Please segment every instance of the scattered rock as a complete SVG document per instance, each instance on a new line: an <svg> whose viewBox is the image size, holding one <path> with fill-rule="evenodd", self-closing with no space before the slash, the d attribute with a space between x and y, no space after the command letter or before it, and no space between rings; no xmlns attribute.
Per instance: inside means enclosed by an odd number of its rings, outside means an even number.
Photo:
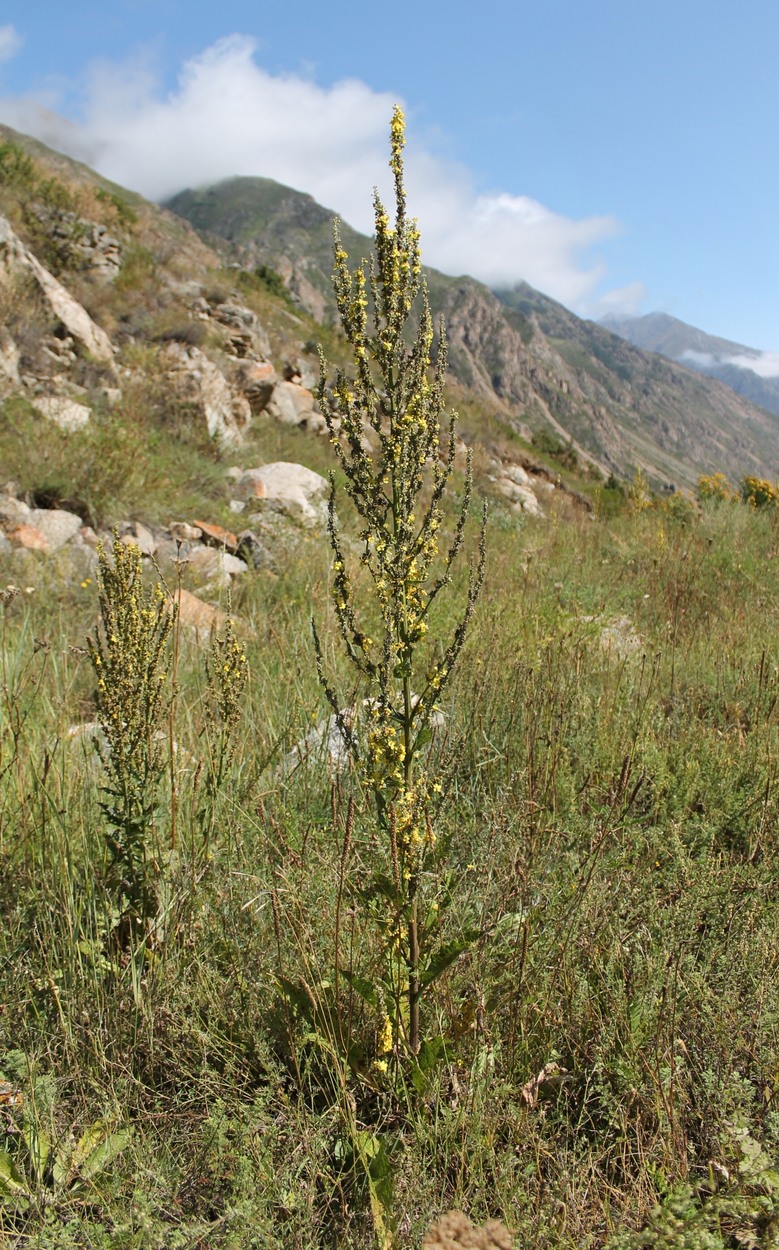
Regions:
<svg viewBox="0 0 779 1250"><path fill-rule="evenodd" d="M245 530L238 537L238 556L252 569L271 569L274 563L272 555L268 548L252 530Z"/></svg>
<svg viewBox="0 0 779 1250"><path fill-rule="evenodd" d="M447 1212L428 1232L421 1242L421 1250L512 1250L513 1240L511 1233L500 1221L490 1220L482 1227L475 1226L462 1211L454 1210Z"/></svg>
<svg viewBox="0 0 779 1250"><path fill-rule="evenodd" d="M280 776L288 777L301 767L306 767L310 764L325 767L331 779L335 778L349 766L352 757L337 716L333 714L318 723L314 729L284 756L279 767ZM365 699L361 703L347 707L341 713L341 719L347 732L359 737L361 720L364 726L365 715L373 704L373 700ZM445 722L444 714L436 710L431 715L429 724L432 729L442 728ZM419 697L412 694L412 703L415 707Z"/></svg>
<svg viewBox="0 0 779 1250"><path fill-rule="evenodd" d="M599 643L603 652L611 658L619 661L626 660L636 653L645 651L645 644L630 618L626 616L620 616L607 623L602 629L599 636Z"/></svg>
<svg viewBox="0 0 779 1250"><path fill-rule="evenodd" d="M277 379L273 365L266 361L243 362L236 373L236 385L248 401L253 415L258 415L265 410L273 394Z"/></svg>
<svg viewBox="0 0 779 1250"><path fill-rule="evenodd" d="M193 525L201 531L203 542L209 545L224 548L233 553L237 552L238 544L238 538L234 533L218 525L195 520Z"/></svg>
<svg viewBox="0 0 779 1250"><path fill-rule="evenodd" d="M89 423L92 413L90 408L63 395L50 395L46 396L36 396L32 402L36 411L55 424L65 432L73 432L79 430Z"/></svg>
<svg viewBox="0 0 779 1250"><path fill-rule="evenodd" d="M239 575L248 571L248 564L241 559L222 550L217 550L199 544L187 554L187 564L191 571L200 579L209 581L215 579L221 584L229 585L231 576Z"/></svg>
<svg viewBox="0 0 779 1250"><path fill-rule="evenodd" d="M235 356L242 358L257 356L264 358L270 357L271 349L268 335L251 309L232 300L214 305L210 311L212 317L227 329L229 344Z"/></svg>
<svg viewBox="0 0 779 1250"><path fill-rule="evenodd" d="M530 486L523 485L508 477L502 476L495 480L498 488L510 501L515 508L532 516L540 517L544 516L535 493Z"/></svg>
<svg viewBox="0 0 779 1250"><path fill-rule="evenodd" d="M30 513L31 524L44 536L48 544L48 550L55 551L64 546L80 532L82 525L82 518L76 514L60 509L32 509Z"/></svg>
<svg viewBox="0 0 779 1250"><path fill-rule="evenodd" d="M133 544L137 546L144 557L151 558L156 554L158 545L157 541L151 531L141 523L136 521L129 525L121 540L125 545Z"/></svg>
<svg viewBox="0 0 779 1250"><path fill-rule="evenodd" d="M19 372L19 365L20 353L18 347L8 331L0 325L0 388L9 385L19 387L21 383Z"/></svg>
<svg viewBox="0 0 779 1250"><path fill-rule="evenodd" d="M506 465L501 466L499 472L502 477L520 486L532 488L533 483L531 477L521 465L511 463Z"/></svg>
<svg viewBox="0 0 779 1250"><path fill-rule="evenodd" d="M227 618L226 614L219 609L209 604L183 588L179 588L173 595L173 599L177 604L179 612L179 620L183 626L193 631L198 641L205 641L214 629L222 628L226 622Z"/></svg>
<svg viewBox="0 0 779 1250"><path fill-rule="evenodd" d="M211 438L222 444L238 443L251 420L251 409L246 397L233 391L224 375L205 353L196 347L172 341L160 355L167 369L170 380L182 402L191 406L205 423Z"/></svg>
<svg viewBox="0 0 779 1250"><path fill-rule="evenodd" d="M326 428L326 421L316 409L315 400L311 391L292 381L281 381L276 383L271 398L267 405L267 413L283 424L312 429Z"/></svg>
<svg viewBox="0 0 779 1250"><path fill-rule="evenodd" d="M38 203L33 210L62 255L66 256L70 267L88 270L101 281L108 282L113 281L119 273L122 261L121 245L117 239L111 235L103 224L80 217L76 213L61 209L53 209Z"/></svg>
<svg viewBox="0 0 779 1250"><path fill-rule="evenodd" d="M45 535L36 527L30 524L21 524L7 532L7 536L12 544L26 549L47 552L51 550L50 545Z"/></svg>
<svg viewBox="0 0 779 1250"><path fill-rule="evenodd" d="M329 490L328 482L322 476L299 464L287 462L276 462L243 472L236 484L238 494L253 503L255 509L270 509L283 513L305 528L326 523L327 507L325 500Z"/></svg>

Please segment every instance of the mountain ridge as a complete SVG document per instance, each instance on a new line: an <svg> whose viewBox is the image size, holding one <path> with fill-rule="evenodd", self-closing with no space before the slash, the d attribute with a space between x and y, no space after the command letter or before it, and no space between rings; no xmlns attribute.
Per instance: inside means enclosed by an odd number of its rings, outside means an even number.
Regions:
<svg viewBox="0 0 779 1250"><path fill-rule="evenodd" d="M454 278L426 269L433 311L445 314L452 372L459 382L483 398L498 403L509 426L525 433L546 429L572 441L580 455L607 471L628 475L638 466L657 481L690 486L699 474L735 464L741 473L775 474L779 469L779 422L714 380L641 351L595 323L584 321L524 283L509 291L494 292L468 276ZM220 237L242 262L270 265L281 273L292 294L321 320L333 318L330 271L332 214L308 196L267 179L240 177L197 190L186 190L166 201L166 206L187 220L216 246ZM354 261L369 254L370 240L341 223L344 246Z"/></svg>
<svg viewBox="0 0 779 1250"><path fill-rule="evenodd" d="M600 324L639 348L657 353L722 382L742 397L774 414L779 414L779 377L764 377L749 364L750 359L757 364L765 354L757 349L712 335L667 314L656 312L637 317L611 315L601 320Z"/></svg>

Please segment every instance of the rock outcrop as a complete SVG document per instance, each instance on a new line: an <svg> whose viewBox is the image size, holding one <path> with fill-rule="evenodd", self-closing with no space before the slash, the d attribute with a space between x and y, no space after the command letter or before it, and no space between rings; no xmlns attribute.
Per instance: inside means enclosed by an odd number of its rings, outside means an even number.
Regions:
<svg viewBox="0 0 779 1250"><path fill-rule="evenodd" d="M191 406L198 418L205 422L210 437L220 444L239 443L251 421L252 413L247 398L233 390L222 371L200 348L173 341L163 350L162 360L179 401Z"/></svg>
<svg viewBox="0 0 779 1250"><path fill-rule="evenodd" d="M20 277L28 276L34 280L52 315L66 330L76 343L80 351L85 352L95 360L106 363L114 361L114 350L110 339L103 329L95 323L83 307L72 295L38 260L15 233L6 217L0 215L0 283L7 284Z"/></svg>

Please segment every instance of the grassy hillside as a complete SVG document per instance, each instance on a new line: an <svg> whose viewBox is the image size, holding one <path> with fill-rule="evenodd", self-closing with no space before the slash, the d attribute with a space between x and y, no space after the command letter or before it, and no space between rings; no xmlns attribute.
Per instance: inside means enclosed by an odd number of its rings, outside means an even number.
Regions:
<svg viewBox="0 0 779 1250"><path fill-rule="evenodd" d="M307 998L292 1008L279 990L279 976L323 1001L332 978L339 898L341 956L368 978L380 951L352 905L372 829L359 795L346 874L342 859L349 777L333 788L320 762L283 781L276 765L325 710L316 680L308 615L325 621L325 548L292 561L281 577L244 582L234 604L251 672L222 789L209 801L204 781L215 742L201 649L182 636L174 716L175 762L161 789L155 824L164 890L164 932L136 951L113 950L98 762L88 740L70 736L70 726L91 718L94 680L82 646L97 617L94 586L60 585L46 567L3 610L2 766L0 770L0 960L6 969L0 1030L0 1073L24 1101L25 1124L49 1135L55 1152L96 1122L132 1131L127 1145L84 1190L58 1186L15 1135L22 1111L5 1105L6 1142L26 1187L0 1201L0 1227L9 1246L319 1246L371 1244L368 1186L342 1118L346 1108L386 1160L401 1245L414 1246L435 1214L452 1205L506 1221L521 1245L555 1248L606 1245L618 1230L644 1226L654 1203L682 1187L691 1226L743 1240L700 1242L769 1246L775 1189L766 1168L777 1156L776 838L777 662L764 628L779 605L775 518L736 504L713 509L686 526L654 508L614 521L531 526L519 535L490 527L487 588L457 686L446 701L447 733L460 745L438 832L451 838L449 870L439 883L443 941L475 926L479 942L444 974L428 1006L427 1024L449 1040L417 1090L399 1087L376 1068L378 1018L344 986L340 1008L364 1059L343 1072L317 1044ZM549 1064L558 1064L560 1080L532 1081Z"/></svg>
<svg viewBox="0 0 779 1250"><path fill-rule="evenodd" d="M220 446L172 391L163 353L173 341L230 371L229 325L196 311L229 304L262 319L274 361L309 362L317 334L335 365L348 362L344 337L292 303L267 269L228 270L198 237L151 206L105 202L65 169L52 185L44 154L0 185L0 208L37 249L60 237L37 235L35 204L52 201L78 214L103 212L120 246L120 269L106 285L68 248L49 262L112 336L117 358L103 367L76 353L65 379L92 416L77 432L45 424L31 401L58 329L30 287L5 304L1 326L19 346L26 381L2 402L0 462L16 483L0 491L0 1241L14 1250L287 1250L416 1250L442 1211L461 1208L477 1226L500 1219L519 1249L771 1250L779 1224L778 711L779 513L774 503L651 497L644 482L596 484L565 441L535 445L555 471L534 475L545 516L519 512L497 487L498 468L530 466L532 453L497 401L453 381L477 475L469 503L459 445L439 527L444 551L466 506L464 552L416 639L433 672L462 614L484 496L489 498L485 584L462 655L422 747L432 782L419 839L431 850L415 888L423 943L422 1046L412 1054L386 969L403 968L397 899L406 892L395 817L377 824L371 781L400 757L369 755L374 773L333 765L317 653L356 732L370 736L372 710L343 655L333 611L346 562L357 594L367 596L366 540L336 472L343 558L334 560L324 521L273 530L274 562L202 589L177 520L236 525L234 470L284 461L324 474L338 463L330 440L259 413L235 445ZM49 553L23 545L1 511L22 504L69 508L104 534L102 558L84 541ZM163 571L105 531L121 521L145 521L174 549ZM220 612L214 629L170 622L170 605L194 587ZM508 323L521 341L542 334L539 310L514 310ZM592 506L553 485L563 464L566 479Z"/></svg>

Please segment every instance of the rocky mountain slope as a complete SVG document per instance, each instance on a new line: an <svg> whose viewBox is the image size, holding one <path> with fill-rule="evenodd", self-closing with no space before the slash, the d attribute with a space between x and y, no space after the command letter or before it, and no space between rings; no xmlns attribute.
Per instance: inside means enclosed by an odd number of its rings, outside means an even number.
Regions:
<svg viewBox="0 0 779 1250"><path fill-rule="evenodd" d="M37 580L37 561L53 553L76 582L93 574L97 542L115 527L177 579L177 557L187 560L181 599L182 618L204 628L212 618L208 605L186 593L216 598L251 568L273 570L326 525L327 472L332 466L326 422L312 392L318 372L314 343L322 337L334 363L345 363L344 341L294 302L278 274L253 267L229 267L184 221L101 180L85 169L6 129L0 129L0 554L15 580ZM571 495L560 478L515 444L510 454L499 446L500 426L488 447L478 442L479 487L500 499L505 510L542 516L550 499ZM471 413L470 438L489 433L494 414L488 403Z"/></svg>
<svg viewBox="0 0 779 1250"><path fill-rule="evenodd" d="M329 356L337 364L344 349L334 322L330 283L332 215L309 197L264 179L235 179L203 191L181 193L164 209L110 184L87 168L5 128L0 128L0 353L1 397L22 401L61 430L84 428L109 413L122 438L135 437L140 429L168 455L172 477L182 476L187 457L180 448L241 447L267 422L322 432L325 423L313 399L316 342L324 338ZM450 347L451 399L464 412L464 435L482 449L485 483L532 510L539 498L532 488L542 482L553 489L559 464L544 476L530 440L553 442L592 473L630 477L638 465L658 484L692 485L699 472L717 470L775 476L779 462L779 421L717 382L635 348L525 286L496 294L470 278L450 278L431 270L428 275L432 303L446 318ZM344 226L343 241L355 261L369 252L369 240ZM89 514L89 480L68 488Z"/></svg>
<svg viewBox="0 0 779 1250"><path fill-rule="evenodd" d="M774 414L779 414L779 377L763 377L756 370L759 366L762 353L752 348L708 334L664 313L653 313L640 317L625 317L611 316L600 322L606 329L642 349L660 354L723 382L742 397Z"/></svg>
<svg viewBox="0 0 779 1250"><path fill-rule="evenodd" d="M701 472L725 466L740 473L776 474L779 469L779 421L712 380L631 347L602 327L585 322L526 285L495 293L468 277L454 279L428 271L433 306L447 318L452 373L471 393L498 404L504 420L522 433L550 429L608 470L627 475L638 464L656 480L688 485ZM228 244L241 263L267 265L280 272L297 300L320 320L333 316L329 282L332 214L305 195L262 178L235 178L208 188L180 193L167 206L193 224L217 248ZM370 242L344 225L343 238L350 255L357 259L367 254Z"/></svg>

